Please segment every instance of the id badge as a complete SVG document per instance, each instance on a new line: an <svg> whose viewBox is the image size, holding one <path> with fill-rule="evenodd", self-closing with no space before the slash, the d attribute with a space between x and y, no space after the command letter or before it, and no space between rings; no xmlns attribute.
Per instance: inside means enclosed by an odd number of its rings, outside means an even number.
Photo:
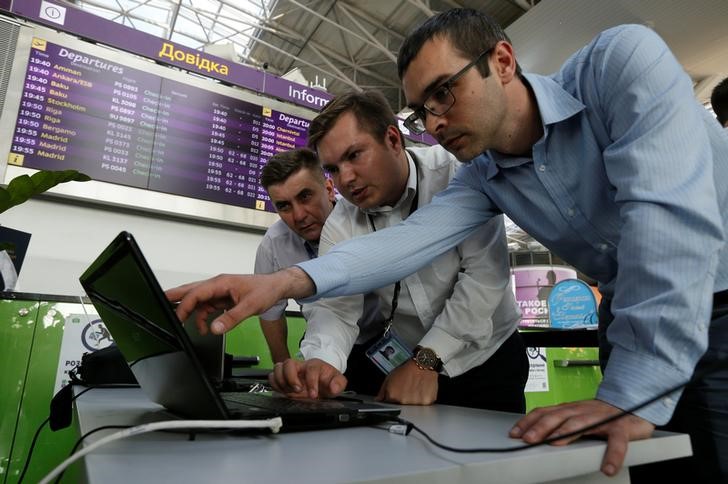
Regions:
<svg viewBox="0 0 728 484"><path fill-rule="evenodd" d="M366 352L367 357L383 372L388 375L393 370L411 358L412 354L407 346L398 336L392 328L384 334L385 335L372 345Z"/></svg>

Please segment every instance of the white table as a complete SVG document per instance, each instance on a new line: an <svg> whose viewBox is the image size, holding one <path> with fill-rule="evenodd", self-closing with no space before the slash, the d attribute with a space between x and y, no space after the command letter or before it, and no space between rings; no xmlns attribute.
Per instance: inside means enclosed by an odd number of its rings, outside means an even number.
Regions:
<svg viewBox="0 0 728 484"><path fill-rule="evenodd" d="M540 482L582 483L589 482L621 483L630 481L626 468L616 477L608 478L598 472L606 443L587 439L564 447L541 446L519 452L463 454L439 450L414 431L407 437L391 433L385 428L356 427L343 429L250 436L210 435L201 434L192 442L187 436L157 432L115 442L100 448L85 457L84 465L90 483L227 483L231 482L317 484L334 482L403 483L469 483L500 482L512 484ZM419 426L439 442L458 447L504 447L517 445L521 442L508 438L507 433L519 415L439 405L425 407L402 406L402 416ZM133 425L170 418L162 408L150 402L139 389L93 389L76 401L81 434L103 425L120 424ZM625 465L629 466L692 455L688 435L657 432L653 438L630 443ZM115 431L106 429L90 436L87 441L92 442Z"/></svg>

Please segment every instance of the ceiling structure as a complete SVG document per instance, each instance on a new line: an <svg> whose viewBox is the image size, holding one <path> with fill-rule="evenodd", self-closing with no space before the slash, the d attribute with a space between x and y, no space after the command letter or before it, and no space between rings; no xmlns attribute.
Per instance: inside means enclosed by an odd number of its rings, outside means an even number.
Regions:
<svg viewBox="0 0 728 484"><path fill-rule="evenodd" d="M377 89L384 93L396 113L406 104L402 95L396 69L396 56L403 39L412 28L438 12L455 7L471 7L487 12L506 27L530 9L539 0L247 0L67 0L66 2L108 19L193 48L203 50L291 80L321 88L335 95L354 89Z"/></svg>

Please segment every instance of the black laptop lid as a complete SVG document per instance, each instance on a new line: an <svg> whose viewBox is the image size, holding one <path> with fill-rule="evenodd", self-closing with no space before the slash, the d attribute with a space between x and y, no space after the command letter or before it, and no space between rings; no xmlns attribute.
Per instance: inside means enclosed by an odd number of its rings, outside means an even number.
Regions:
<svg viewBox="0 0 728 484"><path fill-rule="evenodd" d="M81 283L122 353L143 390L151 400L183 416L208 419L229 418L229 414L219 396L213 388L192 348L189 338L158 283L132 235L122 231L91 265L80 278Z"/></svg>

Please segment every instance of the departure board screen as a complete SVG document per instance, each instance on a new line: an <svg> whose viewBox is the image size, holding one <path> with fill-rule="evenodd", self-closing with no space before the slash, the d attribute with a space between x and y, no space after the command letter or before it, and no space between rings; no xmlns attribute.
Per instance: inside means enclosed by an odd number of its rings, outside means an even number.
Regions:
<svg viewBox="0 0 728 484"><path fill-rule="evenodd" d="M274 153L304 146L309 122L303 118L172 80L35 38L27 67L9 160L13 164L38 169L76 169L97 180L260 210L274 211L266 192L259 184L260 169Z"/></svg>

